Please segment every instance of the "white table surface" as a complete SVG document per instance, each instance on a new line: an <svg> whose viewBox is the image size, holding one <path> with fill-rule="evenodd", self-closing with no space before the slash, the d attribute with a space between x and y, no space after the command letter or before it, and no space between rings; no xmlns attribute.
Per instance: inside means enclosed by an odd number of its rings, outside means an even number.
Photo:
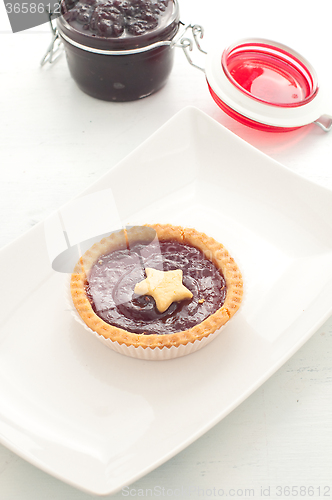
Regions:
<svg viewBox="0 0 332 500"><path fill-rule="evenodd" d="M156 94L140 101L128 103L108 103L93 99L79 91L70 76L64 56L52 66L40 68L39 63L51 39L47 25L13 35L2 2L0 8L1 63L0 70L0 122L1 160L0 209L1 217L0 247L12 241L83 190L129 153L177 112L188 105L194 105L260 150L301 175L332 189L332 132L325 133L315 125L284 134L264 133L244 127L222 113L210 97L203 74L189 65L181 51L177 49L174 68L168 84ZM315 498L332 497L332 318L330 318L298 352L272 377L250 397L215 427L178 455L131 486L131 496L152 496L146 489L153 489L153 496L193 498L226 496L283 498L296 496ZM332 8L329 0L318 0L310 4L294 0L280 0L274 3L261 0L226 2L219 0L197 0L180 0L182 21L202 24L205 28L204 46L208 49L217 42L223 47L246 36L270 38L289 45L304 55L315 67L321 83L331 87L332 78L330 29ZM44 473L0 445L0 500L85 500L92 497ZM125 496L123 491L113 496L120 499ZM326 112L332 110L330 102Z"/></svg>

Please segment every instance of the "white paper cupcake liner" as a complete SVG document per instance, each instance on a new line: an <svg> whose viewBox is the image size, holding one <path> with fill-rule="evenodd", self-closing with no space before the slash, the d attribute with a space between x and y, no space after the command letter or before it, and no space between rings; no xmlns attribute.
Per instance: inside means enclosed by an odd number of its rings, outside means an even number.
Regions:
<svg viewBox="0 0 332 500"><path fill-rule="evenodd" d="M152 349L148 347L146 348L141 347L127 346L124 344L120 344L104 337L89 329L92 334L101 342L109 348L121 354L139 359L152 360L166 360L181 357L195 352L203 347L213 340L219 334L220 330L219 330L200 340L177 347L173 346L169 348L165 347Z"/></svg>

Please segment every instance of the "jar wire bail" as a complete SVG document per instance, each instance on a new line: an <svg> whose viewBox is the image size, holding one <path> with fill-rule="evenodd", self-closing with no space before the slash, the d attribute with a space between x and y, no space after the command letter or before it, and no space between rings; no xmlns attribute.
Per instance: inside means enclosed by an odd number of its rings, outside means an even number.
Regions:
<svg viewBox="0 0 332 500"><path fill-rule="evenodd" d="M189 53L189 52L193 51L194 46L194 42L197 49L202 53L206 55L208 53L202 49L200 42L204 35L204 30L202 26L195 24L196 25L187 24L184 28L180 34L173 40L172 47L177 47L182 48L188 62L194 67L204 72L205 74L205 69L198 65L194 63ZM187 32L191 29L193 39L186 37Z"/></svg>
<svg viewBox="0 0 332 500"><path fill-rule="evenodd" d="M46 6L45 10L48 16L49 23L52 34L52 39L50 44L43 58L40 63L41 66L44 66L47 62L51 64L61 55L62 51L62 42L59 36L59 34L53 18L54 13L47 9Z"/></svg>

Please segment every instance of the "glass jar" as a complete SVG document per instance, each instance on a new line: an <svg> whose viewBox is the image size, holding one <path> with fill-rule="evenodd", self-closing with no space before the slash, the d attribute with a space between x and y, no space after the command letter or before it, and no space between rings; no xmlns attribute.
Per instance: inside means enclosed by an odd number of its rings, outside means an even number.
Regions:
<svg viewBox="0 0 332 500"><path fill-rule="evenodd" d="M83 24L81 19L78 23L72 14L77 4L73 4L73 9L67 9L68 1L61 4L62 15L57 19L57 28L59 36L64 45L69 69L73 78L81 90L92 97L109 101L129 101L139 99L149 95L161 89L165 84L173 66L174 52L172 45L172 41L178 31L180 23L178 1L174 0L162 1L163 10L158 9L157 0L152 2L155 16L159 19L152 24L152 29L143 30L148 21L135 21L127 28L119 35L112 36L114 21L108 21L107 16L114 14L121 17L123 23L124 15L121 11L121 5L130 5L138 10L140 4L144 4L144 0L108 0L96 3L92 0L87 0L84 4L89 11L90 17L90 24ZM91 5L105 6L109 9L105 15L107 22L91 30ZM100 30L110 28L111 35ZM84 8L82 16L84 21Z"/></svg>

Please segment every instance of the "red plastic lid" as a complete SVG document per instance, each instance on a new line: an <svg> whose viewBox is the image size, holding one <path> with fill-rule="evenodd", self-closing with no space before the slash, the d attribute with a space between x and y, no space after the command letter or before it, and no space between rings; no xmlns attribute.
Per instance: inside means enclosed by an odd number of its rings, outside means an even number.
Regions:
<svg viewBox="0 0 332 500"><path fill-rule="evenodd" d="M309 62L291 48L273 41L260 39L248 39L235 43L222 52L217 50L208 55L205 71L209 89L214 99L220 107L238 121L257 128L272 130L276 128L280 130L289 130L309 124L318 119L322 113L322 101L315 71Z"/></svg>

